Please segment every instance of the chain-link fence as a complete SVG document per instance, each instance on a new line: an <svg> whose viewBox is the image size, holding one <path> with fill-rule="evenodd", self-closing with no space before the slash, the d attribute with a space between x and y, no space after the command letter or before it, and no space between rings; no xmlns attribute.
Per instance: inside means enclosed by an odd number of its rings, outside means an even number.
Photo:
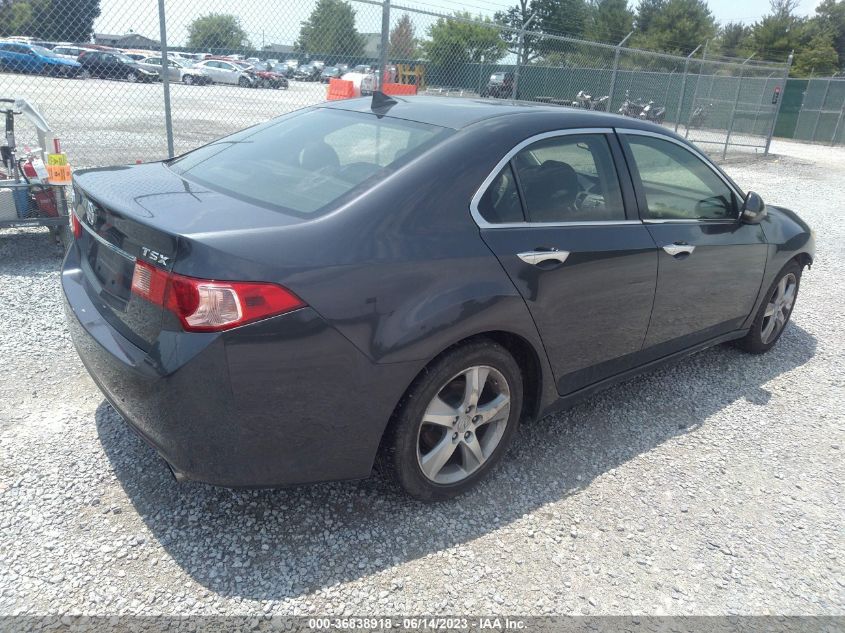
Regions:
<svg viewBox="0 0 845 633"><path fill-rule="evenodd" d="M795 139L833 144L840 144L845 143L845 77L838 78L812 79L808 80L794 134Z"/></svg>
<svg viewBox="0 0 845 633"><path fill-rule="evenodd" d="M687 136L715 156L735 150L767 151L788 65L705 57L702 46L687 58L501 26L490 22L373 0L235 0L225 3L200 3L189 0L158 0L158 4L100 0L93 38L88 37L97 0L75 2L15 0L0 5L0 96L23 96L39 106L77 167L151 160L187 150L244 127L326 99L328 81L341 77L352 81L355 94L369 94L382 80L405 85L411 92L525 100L615 112L664 124Z"/></svg>

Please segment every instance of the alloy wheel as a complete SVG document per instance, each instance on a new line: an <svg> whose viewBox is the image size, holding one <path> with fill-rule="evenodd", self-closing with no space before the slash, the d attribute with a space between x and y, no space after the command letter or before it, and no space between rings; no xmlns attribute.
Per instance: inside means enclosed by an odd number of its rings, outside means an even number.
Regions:
<svg viewBox="0 0 845 633"><path fill-rule="evenodd" d="M190 75L185 75L185 77L183 79L183 83L190 85L193 83L193 77Z"/></svg>
<svg viewBox="0 0 845 633"><path fill-rule="evenodd" d="M133 72L129 72L126 77L127 81L132 82L132 83L137 82L138 78L137 74Z"/></svg>
<svg viewBox="0 0 845 633"><path fill-rule="evenodd" d="M490 366L473 366L457 374L441 387L427 407L420 424L417 440L417 459L419 467L426 478L435 483L446 485L457 483L465 479L484 465L497 448L505 432L510 416L511 390L501 372Z"/></svg>
<svg viewBox="0 0 845 633"><path fill-rule="evenodd" d="M766 307L761 327L761 339L763 343L767 344L776 338L788 321L795 298L797 289L797 279L794 273L787 273L778 283Z"/></svg>

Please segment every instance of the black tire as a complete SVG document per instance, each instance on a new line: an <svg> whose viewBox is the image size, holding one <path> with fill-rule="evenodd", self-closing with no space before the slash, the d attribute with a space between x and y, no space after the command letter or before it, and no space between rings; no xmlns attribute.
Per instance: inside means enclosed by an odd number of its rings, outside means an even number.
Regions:
<svg viewBox="0 0 845 633"><path fill-rule="evenodd" d="M747 334L741 339L735 341L735 345L746 352L754 354L761 354L767 352L776 344L789 322L800 287L800 282L803 269L802 265L793 259L779 272L771 286L768 290L763 301ZM766 316L767 309L779 288L782 279L788 278L792 275L796 283L793 297L782 326L768 340L764 336L764 330L769 318L774 318Z"/></svg>
<svg viewBox="0 0 845 633"><path fill-rule="evenodd" d="M238 82L238 86L246 88L251 86L251 84L250 80L245 77L240 77Z"/></svg>
<svg viewBox="0 0 845 633"><path fill-rule="evenodd" d="M192 85L194 82L193 76L189 74L183 77L183 83L187 85Z"/></svg>
<svg viewBox="0 0 845 633"><path fill-rule="evenodd" d="M438 501L453 498L475 485L487 475L506 451L518 426L521 417L523 392L522 374L516 361L503 347L485 338L448 350L420 374L405 395L389 425L381 448L380 463L382 469L411 496L423 501ZM423 472L419 456L418 446L422 440L423 418L430 403L463 372L475 366L485 366L494 370L503 378L509 391L510 407L506 418L502 417L499 423L504 423L504 429L481 465L455 483L437 483ZM484 441L483 429L495 428L492 422L477 429L476 444ZM435 443L442 441L452 434L452 429L434 426L434 430L442 430L443 434ZM485 383L478 409L480 414L489 383ZM454 449L453 459L462 459L461 450ZM454 429L465 428L456 421ZM462 431L456 431L453 437L458 437ZM468 419L476 410L465 415Z"/></svg>
<svg viewBox="0 0 845 633"><path fill-rule="evenodd" d="M132 83L136 83L139 81L139 77L137 73L133 71L131 71L127 73L126 77L125 77L128 82Z"/></svg>

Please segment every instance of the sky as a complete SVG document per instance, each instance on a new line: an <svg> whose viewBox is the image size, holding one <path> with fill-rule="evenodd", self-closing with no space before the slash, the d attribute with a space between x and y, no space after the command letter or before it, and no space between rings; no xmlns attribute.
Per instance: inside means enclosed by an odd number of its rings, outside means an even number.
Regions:
<svg viewBox="0 0 845 633"><path fill-rule="evenodd" d="M263 43L291 44L296 39L301 21L307 18L314 5L314 0L165 0L169 43L182 46L187 38L187 27L194 18L212 12L237 14L253 45L259 46ZM132 31L160 40L156 3L149 0L101 0L101 15L95 23L95 32L120 34ZM394 5L412 7L436 13L449 13L459 8L478 14L490 15L515 3L511 0L391 0ZM769 0L709 0L710 9L719 23L734 21L753 23L769 11ZM375 32L380 30L381 18L381 7L356 0L351 1L356 13L356 26L360 32ZM423 33L434 18L412 12L412 19L418 33ZM801 0L798 10L801 15L811 15L821 0ZM392 12L392 24L404 12L395 8Z"/></svg>

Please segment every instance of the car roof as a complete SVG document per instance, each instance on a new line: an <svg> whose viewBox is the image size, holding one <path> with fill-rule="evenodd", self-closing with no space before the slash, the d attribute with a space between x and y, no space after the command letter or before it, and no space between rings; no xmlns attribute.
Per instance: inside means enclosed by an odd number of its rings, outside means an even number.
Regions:
<svg viewBox="0 0 845 633"><path fill-rule="evenodd" d="M534 102L490 99L436 96L412 96L408 97L392 97L397 103L389 108L385 116L456 129L461 129L492 118L526 114L553 115L560 118L559 128L623 127L654 131L674 137L673 133L664 127L629 117L602 112ZM363 112L371 112L371 97L325 102L321 107Z"/></svg>

